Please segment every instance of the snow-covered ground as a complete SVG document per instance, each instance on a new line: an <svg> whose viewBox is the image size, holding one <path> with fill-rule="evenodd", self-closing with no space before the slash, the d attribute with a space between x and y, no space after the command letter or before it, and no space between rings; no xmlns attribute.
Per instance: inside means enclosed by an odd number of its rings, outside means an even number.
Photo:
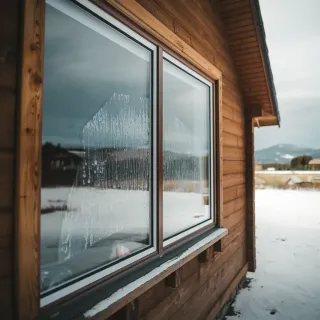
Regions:
<svg viewBox="0 0 320 320"><path fill-rule="evenodd" d="M257 170L259 171L255 171L255 173L260 174L273 175L277 174L278 175L286 175L290 174L305 175L320 175L320 171L310 171L292 170L280 170L282 171L274 170L265 170L261 171Z"/></svg>
<svg viewBox="0 0 320 320"><path fill-rule="evenodd" d="M257 268L256 272L246 275L251 279L248 286L240 291L235 302L229 312L227 319L263 320L264 319L293 320L297 319L314 320L320 320L320 191L269 190L256 190L256 228Z"/></svg>

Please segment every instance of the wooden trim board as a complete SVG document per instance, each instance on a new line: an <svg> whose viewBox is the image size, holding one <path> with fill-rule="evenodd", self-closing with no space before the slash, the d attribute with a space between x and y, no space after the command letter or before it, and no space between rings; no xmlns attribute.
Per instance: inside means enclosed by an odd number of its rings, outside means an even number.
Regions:
<svg viewBox="0 0 320 320"><path fill-rule="evenodd" d="M163 24L144 8L137 2L133 0L104 0L120 12L145 30L157 39L174 51L180 54L184 58L209 76L213 80L221 80L222 76L221 70L219 70L204 58L196 51Z"/></svg>
<svg viewBox="0 0 320 320"><path fill-rule="evenodd" d="M21 47L22 53L22 61L20 73L21 80L20 103L18 110L17 139L18 137L17 154L16 224L15 231L16 236L15 259L15 272L16 276L15 287L15 301L16 319L34 319L38 316L39 307L40 269L39 265L40 261L40 201L41 179L41 126L42 104L43 66L44 34L44 19L45 1L31 0L24 3L22 41Z"/></svg>

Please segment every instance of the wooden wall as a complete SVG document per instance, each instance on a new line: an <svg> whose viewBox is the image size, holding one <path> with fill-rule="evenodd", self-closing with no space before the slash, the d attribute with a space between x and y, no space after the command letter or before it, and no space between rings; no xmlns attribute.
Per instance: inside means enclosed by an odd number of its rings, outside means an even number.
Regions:
<svg viewBox="0 0 320 320"><path fill-rule="evenodd" d="M14 241L13 229L14 217L14 194L15 160L15 127L16 105L16 92L18 92L17 77L17 68L19 48L19 0L12 0L0 2L0 22L1 26L0 31L0 297L0 318L8 320L13 319L13 287L14 281L13 277Z"/></svg>
<svg viewBox="0 0 320 320"><path fill-rule="evenodd" d="M168 287L164 280L138 298L129 309L139 310L135 319L153 320L168 319L183 319L188 320L203 319L212 320L222 306L229 298L238 283L244 275L247 261L246 242L246 193L245 176L246 170L245 161L246 157L245 148L245 125L243 104L237 81L237 76L224 31L224 25L222 20L218 1L204 0L137 0L140 4L165 25L215 66L223 72L223 170L223 195L224 203L223 210L222 225L229 229L229 235L222 240L222 252L215 253L207 262L201 263L195 258L180 269L181 284L175 288ZM114 319L123 319L123 309L111 318Z"/></svg>
<svg viewBox="0 0 320 320"><path fill-rule="evenodd" d="M212 320L230 296L245 273L247 260L246 243L246 232L245 139L245 127L243 106L234 65L225 35L218 2L209 0L137 0L140 4L205 58L223 72L223 138L223 194L224 204L222 226L229 228L229 235L222 240L222 252L217 252L201 262L197 259L193 259L179 270L180 284L175 288L169 287L164 280L145 293L133 303L131 310L141 319L205 319ZM15 137L16 95L18 91L17 74L19 35L19 0L13 0L0 3L0 19L2 27L0 29L0 223L0 319L13 319L13 280L14 238L13 232L14 214L14 194L16 142ZM123 309L111 318L123 318Z"/></svg>

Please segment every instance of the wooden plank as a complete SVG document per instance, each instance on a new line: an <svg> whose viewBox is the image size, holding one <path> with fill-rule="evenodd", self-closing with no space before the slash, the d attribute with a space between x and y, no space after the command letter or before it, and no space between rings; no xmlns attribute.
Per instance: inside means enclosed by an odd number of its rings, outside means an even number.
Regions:
<svg viewBox="0 0 320 320"><path fill-rule="evenodd" d="M14 319L13 316L13 282L11 277L1 277L0 280L1 295L0 304L0 315L4 317L3 319L5 320Z"/></svg>
<svg viewBox="0 0 320 320"><path fill-rule="evenodd" d="M205 320L212 320L223 306L230 298L230 297L240 282L245 276L248 270L248 266L246 263L245 265L232 281L227 287L227 288L219 298L206 317Z"/></svg>
<svg viewBox="0 0 320 320"><path fill-rule="evenodd" d="M253 25L246 25L248 26L244 26L236 29L230 29L225 32L229 35L243 34L242 33L253 31L255 28L255 26ZM246 10L248 9L246 8L245 8Z"/></svg>
<svg viewBox="0 0 320 320"><path fill-rule="evenodd" d="M256 35L254 34L255 35L243 38L232 37L232 39L231 40L229 36L229 43L231 48L232 48L237 45L241 44L252 43L256 43L257 39Z"/></svg>
<svg viewBox="0 0 320 320"><path fill-rule="evenodd" d="M270 126L277 125L278 123L277 117L273 116L271 116L265 117L265 116L261 118L257 118L259 122L259 125L262 126Z"/></svg>
<svg viewBox="0 0 320 320"><path fill-rule="evenodd" d="M257 74L257 77L263 77L261 78L265 80L264 71L263 67L260 61L257 63L245 64L239 63L237 66L237 70L239 74L241 77L245 77L245 75L252 74Z"/></svg>
<svg viewBox="0 0 320 320"><path fill-rule="evenodd" d="M234 147L238 146L238 136L236 135L225 132L223 132L223 142L224 146L229 146ZM225 170L225 168L223 173L226 174ZM224 163L225 165L225 162Z"/></svg>
<svg viewBox="0 0 320 320"><path fill-rule="evenodd" d="M196 248L193 252L182 259L179 260L174 264L160 273L149 281L138 287L133 290L124 297L108 307L108 309L103 310L96 314L95 315L95 319L105 319L119 310L125 306L131 301L137 298L145 292L163 280L169 275L173 272L177 270L190 261L196 257L203 251L212 246L223 237L227 234L227 230L218 237L216 237L201 247L200 248Z"/></svg>
<svg viewBox="0 0 320 320"><path fill-rule="evenodd" d="M224 117L230 120L233 120L234 115L234 111L232 107L228 106L227 104L223 104L223 108L222 106L223 112L223 117Z"/></svg>
<svg viewBox="0 0 320 320"><path fill-rule="evenodd" d="M242 63L248 61L252 62L250 63L257 62L261 61L261 57L259 51L258 53L257 51L252 53L250 52L239 55L235 55L234 59L236 66L237 64L238 63Z"/></svg>
<svg viewBox="0 0 320 320"><path fill-rule="evenodd" d="M260 75L255 72L254 73L250 73L241 75L241 77L242 81L250 83L250 79L252 84L255 80L258 81L265 81L265 75Z"/></svg>
<svg viewBox="0 0 320 320"><path fill-rule="evenodd" d="M246 208L245 207L245 200L242 207L225 217L225 224L229 229L233 227L233 226L237 224L241 221L245 221ZM238 204L238 207L242 206L241 205L240 201ZM239 197L238 199L240 199Z"/></svg>
<svg viewBox="0 0 320 320"><path fill-rule="evenodd" d="M172 319L176 319L193 320L202 317L200 316L211 304L212 306L212 301L215 301L225 289L230 282L239 271L244 264L244 254L243 250L238 250L228 262L221 268L213 274L207 282L202 285L202 286L171 318Z"/></svg>
<svg viewBox="0 0 320 320"><path fill-rule="evenodd" d="M202 264L206 263L211 260L213 259L215 252L214 253L214 248L213 246L206 249L206 250L199 254L198 259L200 264Z"/></svg>
<svg viewBox="0 0 320 320"><path fill-rule="evenodd" d="M174 32L175 30L174 22L174 18L161 6L158 5L155 1L145 0L138 0L137 2L142 6L154 16L169 29Z"/></svg>
<svg viewBox="0 0 320 320"><path fill-rule="evenodd" d="M5 209L5 210L13 208L13 202L14 198L13 191L14 186L13 185L14 165L14 161L13 154L11 153L10 152L8 157L7 154L0 153L0 166L1 170L0 179L0 210Z"/></svg>
<svg viewBox="0 0 320 320"><path fill-rule="evenodd" d="M238 137L237 142L237 146L240 148L244 148L245 144L245 140L244 137Z"/></svg>
<svg viewBox="0 0 320 320"><path fill-rule="evenodd" d="M236 174L232 174L224 175L223 178L223 187L224 189L232 186L235 186L243 184L245 180L245 176L242 174L238 173Z"/></svg>
<svg viewBox="0 0 320 320"><path fill-rule="evenodd" d="M226 247L224 252L215 256L214 259L205 264L201 265L200 269L195 272L188 278L183 281L179 287L164 299L160 300L158 305L148 311L144 318L146 320L155 320L168 319L174 315L197 291L205 283L216 274L231 260L233 255L238 251L240 247L244 246L244 235L235 239Z"/></svg>
<svg viewBox="0 0 320 320"><path fill-rule="evenodd" d="M0 104L1 108L0 129L0 149L9 149L13 150L14 146L15 122L14 124L15 118L15 105L16 99L13 91L4 90L0 90Z"/></svg>
<svg viewBox="0 0 320 320"><path fill-rule="evenodd" d="M245 153L243 149L244 148L233 147L225 146L223 152L223 157L224 161L227 160L235 160L244 161L245 159Z"/></svg>
<svg viewBox="0 0 320 320"><path fill-rule="evenodd" d="M221 12L224 14L230 12L235 12L240 9L245 8L246 8L250 7L249 2L248 0L244 0L242 1L230 1L230 3L223 4L223 6L221 2L220 1L221 6L220 4Z"/></svg>
<svg viewBox="0 0 320 320"><path fill-rule="evenodd" d="M242 236L240 235L245 235L246 229L246 222L244 218L237 223L231 227L229 229L229 234L225 238L221 240L223 249L224 248L227 247L230 243L232 241L236 238Z"/></svg>
<svg viewBox="0 0 320 320"><path fill-rule="evenodd" d="M7 212L0 212L0 250L7 250L12 251L11 247L13 243L13 214L12 210ZM0 261L2 261L1 258Z"/></svg>
<svg viewBox="0 0 320 320"><path fill-rule="evenodd" d="M223 118L223 128L224 132L225 132L236 135L237 136L244 136L244 130L242 125L231 120L226 118Z"/></svg>
<svg viewBox="0 0 320 320"><path fill-rule="evenodd" d="M230 54L227 43L224 45L225 38L221 32L216 29L217 20L213 20L211 15L210 20L205 23L205 12L200 11L201 7L194 2L188 2L187 6L183 0L171 1L162 1L152 0L151 2L156 6L161 7L167 14L174 18L174 23L178 26L182 26L183 28L188 34L184 32L181 34L181 38L187 37L187 43L189 43L189 35L191 42L191 46L204 57L221 71L225 74L223 75L233 80L235 75L232 69L232 63ZM190 27L189 19L192 19L195 23ZM154 16L158 18L157 14ZM178 28L176 32L178 35Z"/></svg>
<svg viewBox="0 0 320 320"><path fill-rule="evenodd" d="M173 32L169 29L139 4L135 1L119 0L107 0L111 5L152 35L173 50L177 52L184 58L197 67L203 72L207 74L212 80L219 80L221 77L221 72L204 58L196 51L183 41Z"/></svg>
<svg viewBox="0 0 320 320"><path fill-rule="evenodd" d="M223 20L224 19L230 18L243 14L252 12L251 11L251 9L249 5L246 6L234 9L233 10L229 9L229 10L222 13Z"/></svg>
<svg viewBox="0 0 320 320"><path fill-rule="evenodd" d="M225 160L224 163L224 174L241 173L245 173L245 161L233 161Z"/></svg>
<svg viewBox="0 0 320 320"><path fill-rule="evenodd" d="M231 215L235 214L240 210L245 207L245 203L246 203L245 199L243 197L239 197L228 202L224 203L224 209L223 213L224 217L225 225L227 225L227 218ZM230 225L227 226L230 227Z"/></svg>
<svg viewBox="0 0 320 320"><path fill-rule="evenodd" d="M264 95L267 91L267 86L266 84L262 84L256 83L258 84L254 84L247 88L243 88L245 89L243 90L244 94L252 94L254 93Z"/></svg>
<svg viewBox="0 0 320 320"><path fill-rule="evenodd" d="M174 20L174 30L177 35L188 44L191 45L191 36L190 34L178 21Z"/></svg>
<svg viewBox="0 0 320 320"><path fill-rule="evenodd" d="M9 249L11 248L0 248L0 262L1 260L0 267L0 278L5 277L11 277L13 273L13 254L12 250ZM2 240L2 237L0 237L0 240ZM2 289L1 287L1 292L3 292Z"/></svg>
<svg viewBox="0 0 320 320"><path fill-rule="evenodd" d="M16 279L15 300L17 319L34 319L38 316L40 279L39 269L40 259L39 255L40 239L40 192L41 188L40 165L41 143L41 123L43 68L44 27L45 1L30 0L23 13L23 34L21 82L21 91L18 127L18 137L19 141L18 150L17 179L17 191L16 198L17 204L16 249L17 254L16 265L17 274Z"/></svg>
<svg viewBox="0 0 320 320"><path fill-rule="evenodd" d="M236 110L234 110L234 119L233 121L240 125L242 127L244 127L244 122L245 122L244 120L243 111L241 110L242 111ZM242 139L244 136L243 134L242 136L238 136L238 138Z"/></svg>
<svg viewBox="0 0 320 320"><path fill-rule="evenodd" d="M0 47L0 80L0 91L3 91L5 89L10 92L14 92L16 83L16 67L14 59L14 57L10 57L12 48L8 45L6 46Z"/></svg>
<svg viewBox="0 0 320 320"><path fill-rule="evenodd" d="M247 21L249 20L252 24L252 13L250 10L250 8L245 8L248 10L244 13L238 13L235 15L230 16L232 17L226 17L228 16L224 15L224 20L225 24L230 25L230 26L235 23L238 22L242 22Z"/></svg>
<svg viewBox="0 0 320 320"><path fill-rule="evenodd" d="M178 287L181 283L182 279L182 268L179 269L169 275L165 280L166 286L174 289ZM205 253L208 249L204 251ZM200 255L202 254L201 252Z"/></svg>
<svg viewBox="0 0 320 320"><path fill-rule="evenodd" d="M256 97L260 102L260 98L263 102L263 100L267 100L268 102L269 97L266 90L257 90L259 91L244 92L244 95L246 98L251 97Z"/></svg>
<svg viewBox="0 0 320 320"><path fill-rule="evenodd" d="M232 51L234 57L240 57L247 54L258 53L260 52L260 48L256 45L257 46L252 46L244 48L233 48Z"/></svg>
<svg viewBox="0 0 320 320"><path fill-rule="evenodd" d="M237 198L237 187L232 187L224 189L224 203L227 203Z"/></svg>

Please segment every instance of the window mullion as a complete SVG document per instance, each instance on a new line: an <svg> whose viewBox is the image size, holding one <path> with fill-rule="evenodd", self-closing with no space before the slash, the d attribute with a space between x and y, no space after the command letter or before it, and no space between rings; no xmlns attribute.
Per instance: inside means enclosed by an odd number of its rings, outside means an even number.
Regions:
<svg viewBox="0 0 320 320"><path fill-rule="evenodd" d="M157 192L157 248L160 255L163 251L163 51L161 47L158 47L157 54L157 117L157 129L156 127L157 138Z"/></svg>

